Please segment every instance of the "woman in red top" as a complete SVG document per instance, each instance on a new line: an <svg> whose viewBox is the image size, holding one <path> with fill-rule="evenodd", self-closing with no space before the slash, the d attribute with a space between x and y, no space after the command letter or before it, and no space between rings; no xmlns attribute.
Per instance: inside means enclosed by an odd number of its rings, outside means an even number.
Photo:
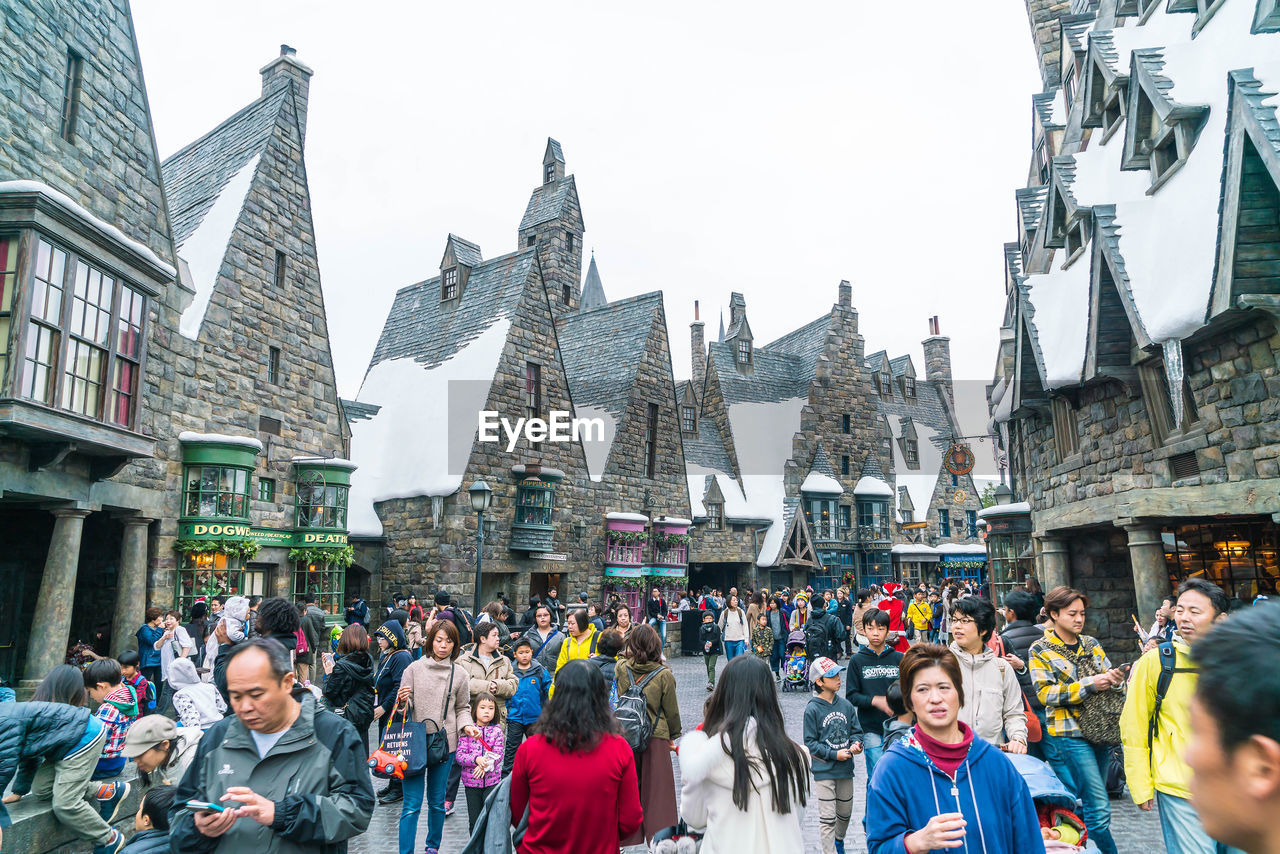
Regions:
<svg viewBox="0 0 1280 854"><path fill-rule="evenodd" d="M521 854L617 854L620 842L640 828L643 818L633 752L620 734L608 701L608 687L599 668L581 659L570 661L555 674L555 692L544 709L533 736L523 742L516 753L511 776L511 816L516 824L529 808L528 828L517 850Z"/></svg>
<svg viewBox="0 0 1280 854"><path fill-rule="evenodd" d="M893 643L893 647L896 651L904 653L911 647L906 636L906 629L903 619L905 603L895 595L902 589L900 584L889 582L882 587L885 597L876 606L881 610L887 612L890 616L890 632L897 633L897 640Z"/></svg>

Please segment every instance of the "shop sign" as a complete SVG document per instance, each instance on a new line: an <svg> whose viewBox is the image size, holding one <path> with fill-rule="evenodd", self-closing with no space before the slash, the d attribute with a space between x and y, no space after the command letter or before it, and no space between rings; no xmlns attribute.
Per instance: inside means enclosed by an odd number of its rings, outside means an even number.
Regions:
<svg viewBox="0 0 1280 854"><path fill-rule="evenodd" d="M536 552L528 554L530 558L539 560L562 561L560 562L567 561L567 553L556 553Z"/></svg>
<svg viewBox="0 0 1280 854"><path fill-rule="evenodd" d="M975 457L967 444L955 441L949 448L944 457L944 466L950 474L958 476L968 475L975 467Z"/></svg>
<svg viewBox="0 0 1280 854"><path fill-rule="evenodd" d="M294 532L289 530L261 528L253 527L248 537L256 542L262 547L289 547L293 545L294 537Z"/></svg>
<svg viewBox="0 0 1280 854"><path fill-rule="evenodd" d="M642 571L644 576L657 577L684 577L687 573L687 569L683 567L644 567Z"/></svg>
<svg viewBox="0 0 1280 854"><path fill-rule="evenodd" d="M941 556L940 563L944 569L949 568L967 568L969 569L985 567L987 562L985 556L969 555L947 555L945 554Z"/></svg>
<svg viewBox="0 0 1280 854"><path fill-rule="evenodd" d="M1004 516L988 517L984 520L987 524L987 532L988 536L1004 534L1029 533L1033 530L1030 515L1015 515L1013 516Z"/></svg>
<svg viewBox="0 0 1280 854"><path fill-rule="evenodd" d="M252 538L252 528L247 523L185 522L180 524L179 539L229 539L240 540Z"/></svg>
<svg viewBox="0 0 1280 854"><path fill-rule="evenodd" d="M642 576L642 571L640 567L629 567L605 566L605 575L611 577L638 578Z"/></svg>
<svg viewBox="0 0 1280 854"><path fill-rule="evenodd" d="M297 531L294 541L295 545L302 546L344 546L348 544L348 537L346 533L317 532L313 531Z"/></svg>
<svg viewBox="0 0 1280 854"><path fill-rule="evenodd" d="M902 530L917 530L926 528L928 524L926 520L918 522L904 523L900 526Z"/></svg>

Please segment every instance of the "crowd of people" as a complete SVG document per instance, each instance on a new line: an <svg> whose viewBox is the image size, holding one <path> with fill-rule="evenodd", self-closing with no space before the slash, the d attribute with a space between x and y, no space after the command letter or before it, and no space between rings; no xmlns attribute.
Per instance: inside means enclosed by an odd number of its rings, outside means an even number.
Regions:
<svg viewBox="0 0 1280 854"><path fill-rule="evenodd" d="M870 854L912 854L955 849L1014 854L1118 849L1110 831L1111 797L1120 776L1139 809L1156 811L1169 854L1280 851L1267 808L1280 802L1280 683L1269 662L1280 649L1280 604L1266 602L1237 612L1219 587L1193 577L1164 602L1150 631L1137 624L1142 650L1134 664L1116 666L1097 639L1084 633L1090 599L1072 587L1042 592L1034 582L1006 592L998 613L986 591L961 583L905 590L895 583L865 590L688 592L672 603L654 588L638 623L621 600L563 606L554 588L518 616L499 598L473 616L441 589L426 608L411 594L393 600L375 620L357 597L334 627L313 599L227 597L196 603L186 624L176 611L148 610L134 649L113 658L80 650L46 676L30 702L0 701L0 786L13 786L0 805L0 835L10 822L7 806L25 798L49 800L55 818L98 853L339 851L368 827L377 802L399 811L398 851L415 852L422 811L426 811L426 854L437 854L461 786L473 840L504 839L522 854L613 852L633 843L672 852L683 835L709 853L801 851L803 810L815 803L823 854L843 854L850 825L860 819ZM669 617L692 608L703 612L698 640L707 663L708 694L698 728L685 731L664 641ZM368 757L411 723L423 734L416 773L382 773L388 784L376 794ZM779 695L799 651L808 698L799 731L788 733ZM866 813L854 817L856 758L863 755ZM126 798L141 788L130 839L119 827Z"/></svg>

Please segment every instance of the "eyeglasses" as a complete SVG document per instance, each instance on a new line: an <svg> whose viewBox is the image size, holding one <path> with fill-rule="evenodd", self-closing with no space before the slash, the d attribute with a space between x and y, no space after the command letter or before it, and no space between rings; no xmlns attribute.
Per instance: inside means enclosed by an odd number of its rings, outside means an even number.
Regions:
<svg viewBox="0 0 1280 854"><path fill-rule="evenodd" d="M973 619L965 617L967 618L954 618L950 621L952 625L975 625L975 621Z"/></svg>

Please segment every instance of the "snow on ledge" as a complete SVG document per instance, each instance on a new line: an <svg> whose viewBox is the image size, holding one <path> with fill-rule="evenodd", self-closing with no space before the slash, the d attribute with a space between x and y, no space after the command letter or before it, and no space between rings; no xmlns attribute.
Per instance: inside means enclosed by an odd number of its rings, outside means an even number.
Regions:
<svg viewBox="0 0 1280 854"><path fill-rule="evenodd" d="M856 485L854 491L854 495L859 496L879 496L892 498L895 494L893 489L884 481L878 478L871 476L861 477Z"/></svg>
<svg viewBox="0 0 1280 854"><path fill-rule="evenodd" d="M292 463L296 465L319 465L328 467L345 469L349 471L355 471L358 467L356 464L348 460L340 458L332 458L309 456L296 456L291 459Z"/></svg>
<svg viewBox="0 0 1280 854"><path fill-rule="evenodd" d="M890 550L892 554L903 555L925 555L936 556L940 553L938 549L930 546L919 544L899 544L893 546Z"/></svg>
<svg viewBox="0 0 1280 854"><path fill-rule="evenodd" d="M178 248L180 256L188 265L195 294L191 303L181 315L178 329L181 335L191 340L197 339L227 251L261 156L256 154L230 178L220 191L212 206L196 228Z"/></svg>
<svg viewBox="0 0 1280 854"><path fill-rule="evenodd" d="M224 444L235 445L252 448L257 453L262 453L263 445L257 438L219 434L207 434L185 431L178 435L179 442L185 444Z"/></svg>
<svg viewBox="0 0 1280 854"><path fill-rule="evenodd" d="M642 514L623 512L608 512L605 517L607 521L617 521L641 523L645 523L649 522L649 517Z"/></svg>
<svg viewBox="0 0 1280 854"><path fill-rule="evenodd" d="M840 483L832 477L817 471L810 471L801 486L801 492L808 493L830 495L842 495L844 491Z"/></svg>
<svg viewBox="0 0 1280 854"><path fill-rule="evenodd" d="M984 508L977 513L977 518L981 519L995 516L1016 515L1028 514L1032 511L1028 502L1014 502L1006 505L994 505L990 507Z"/></svg>
<svg viewBox="0 0 1280 854"><path fill-rule="evenodd" d="M967 544L945 543L936 547L938 553L943 554L961 554L986 555L986 546L978 544Z"/></svg>
<svg viewBox="0 0 1280 854"><path fill-rule="evenodd" d="M150 247L125 235L119 228L94 215L67 195L41 182L33 180L0 181L0 194L38 193L102 232L113 241L124 246L133 252L145 258L156 267L172 277L177 278L177 271L175 267L161 259Z"/></svg>
<svg viewBox="0 0 1280 854"><path fill-rule="evenodd" d="M678 517L660 517L654 520L654 524L668 526L682 526L687 527L693 524L692 520Z"/></svg>

